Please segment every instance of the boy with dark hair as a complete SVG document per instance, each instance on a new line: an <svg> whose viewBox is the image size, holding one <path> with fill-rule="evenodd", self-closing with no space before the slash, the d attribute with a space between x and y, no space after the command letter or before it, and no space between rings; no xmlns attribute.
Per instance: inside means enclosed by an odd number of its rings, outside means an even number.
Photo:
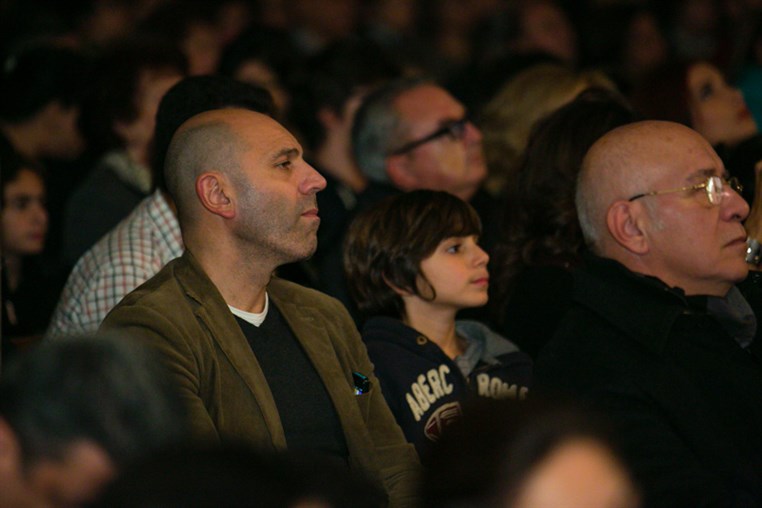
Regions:
<svg viewBox="0 0 762 508"><path fill-rule="evenodd" d="M486 305L489 280L487 265L489 257L477 244L482 224L472 207L453 195L440 191L420 190L388 198L358 216L350 227L345 246L344 264L351 291L360 311L371 318L365 322L362 334L388 404L409 441L415 444L425 463L427 447L461 414L461 401L470 395L493 398L524 398L531 381L532 361L511 342L476 321L455 321L458 310Z"/></svg>

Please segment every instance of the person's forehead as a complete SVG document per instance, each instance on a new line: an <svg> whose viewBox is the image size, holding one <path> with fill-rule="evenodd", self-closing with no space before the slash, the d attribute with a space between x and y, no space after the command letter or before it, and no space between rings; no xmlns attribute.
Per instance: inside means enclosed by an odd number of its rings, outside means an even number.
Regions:
<svg viewBox="0 0 762 508"><path fill-rule="evenodd" d="M676 143L673 147L673 154L667 159L673 162L672 165L680 176L686 179L690 179L704 177L712 175L722 176L725 172L724 164L709 143L704 140L700 136L696 135L693 139L684 143Z"/></svg>
<svg viewBox="0 0 762 508"><path fill-rule="evenodd" d="M437 85L425 84L406 91L397 98L395 106L406 121L412 125L419 123L437 122L442 120L458 118L464 114L465 110L464 106L445 90Z"/></svg>
<svg viewBox="0 0 762 508"><path fill-rule="evenodd" d="M5 190L17 193L22 192L26 193L37 192L42 192L44 189L43 178L33 171L25 168L19 171L16 178L6 184Z"/></svg>
<svg viewBox="0 0 762 508"><path fill-rule="evenodd" d="M280 153L293 155L294 153L301 154L302 150L301 146L296 139L287 129L271 118L265 115L261 115L250 122L244 121L240 122L235 126L237 133L249 148L248 153L258 158L269 158L276 157Z"/></svg>
<svg viewBox="0 0 762 508"><path fill-rule="evenodd" d="M723 175L725 171L723 163L709 143L697 133L682 126L665 126L655 125L656 129L635 131L632 138L627 137L619 140L619 148L614 152L617 157L624 157L626 166L632 171L637 171L653 184L673 182L678 183L699 176L707 176L708 174Z"/></svg>

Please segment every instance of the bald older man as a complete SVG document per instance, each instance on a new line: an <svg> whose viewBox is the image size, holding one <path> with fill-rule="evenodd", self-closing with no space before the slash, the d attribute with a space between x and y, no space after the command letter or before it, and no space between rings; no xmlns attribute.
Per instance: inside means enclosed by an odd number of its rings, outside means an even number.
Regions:
<svg viewBox="0 0 762 508"><path fill-rule="evenodd" d="M249 110L229 109L201 113L182 125L171 141L165 166L167 186L175 201L186 253L168 264L162 271L127 296L106 318L101 329L120 331L141 338L162 353L185 397L197 436L213 440L244 440L260 447L316 451L334 457L384 486L393 507L415 504L414 481L418 466L414 450L408 445L384 401L365 350L350 316L338 301L271 275L281 265L309 257L314 252L319 221L315 194L325 187L325 179L303 160L301 147L290 133L270 117Z"/></svg>
<svg viewBox="0 0 762 508"><path fill-rule="evenodd" d="M753 314L733 285L746 277L744 219L750 210L714 150L700 135L684 126L666 122L640 122L615 129L595 143L586 156L578 181L577 208L585 240L593 254L575 276L574 305L553 339L541 353L536 368L538 392L556 390L588 402L612 418L624 452L643 491L646 506L762 506L762 366L759 345L751 342L756 324Z"/></svg>

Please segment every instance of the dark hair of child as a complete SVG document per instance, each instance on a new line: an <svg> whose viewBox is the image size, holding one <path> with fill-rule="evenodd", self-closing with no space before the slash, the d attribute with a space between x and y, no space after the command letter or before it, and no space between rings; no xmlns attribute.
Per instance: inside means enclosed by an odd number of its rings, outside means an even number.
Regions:
<svg viewBox="0 0 762 508"><path fill-rule="evenodd" d="M421 262L432 254L440 243L447 238L480 235L482 229L479 217L470 205L446 191L418 190L389 197L359 214L349 227L344 246L344 269L348 280L350 292L364 317L381 315L403 319L405 313L403 300L393 287L408 292L429 301L437 298L434 289L420 270Z"/></svg>

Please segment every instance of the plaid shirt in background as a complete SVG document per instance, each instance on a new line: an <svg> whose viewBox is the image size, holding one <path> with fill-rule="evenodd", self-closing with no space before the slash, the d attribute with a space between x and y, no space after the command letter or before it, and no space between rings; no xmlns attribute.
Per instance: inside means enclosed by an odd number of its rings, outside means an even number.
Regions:
<svg viewBox="0 0 762 508"><path fill-rule="evenodd" d="M109 311L127 294L161 270L166 263L182 254L184 249L178 222L161 193L157 191L140 203L131 214L100 240L80 258L69 277L46 334L46 338L58 338L74 334L94 333Z"/></svg>

